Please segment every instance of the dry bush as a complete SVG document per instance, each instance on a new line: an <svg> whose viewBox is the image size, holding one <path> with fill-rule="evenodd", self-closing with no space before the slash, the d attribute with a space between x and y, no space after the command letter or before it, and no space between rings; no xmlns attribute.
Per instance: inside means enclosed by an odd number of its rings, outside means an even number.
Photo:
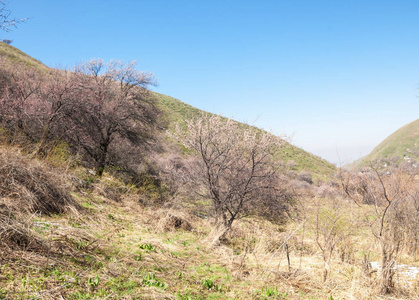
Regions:
<svg viewBox="0 0 419 300"><path fill-rule="evenodd" d="M378 244L381 252L380 281L379 286L380 294L396 293L395 280L396 266L406 244L410 238L408 234L410 225L415 223L417 216L417 210L415 210L415 203L416 193L413 192L417 185L413 175L405 173L401 168L395 169L391 172L387 171L383 171L371 162L371 166L358 173L341 172L340 176L342 189L358 206L363 207L370 205L373 209L373 217L369 225L371 233ZM413 237L417 234L413 233Z"/></svg>
<svg viewBox="0 0 419 300"><path fill-rule="evenodd" d="M0 211L0 247L4 249L13 250L31 250L33 251L38 249L43 248L42 243L36 236L30 228L28 221L21 221L16 219L16 217L9 212L3 207Z"/></svg>
<svg viewBox="0 0 419 300"><path fill-rule="evenodd" d="M251 218L244 219L240 220L233 226L233 230L229 232L225 237L224 244L232 248L235 253L239 253L248 252L262 261L267 258L283 243L284 237L284 233L280 232L278 226L266 220Z"/></svg>
<svg viewBox="0 0 419 300"><path fill-rule="evenodd" d="M157 228L159 230L163 232L172 231L179 229L187 231L192 231L193 229L188 217L185 213L178 213L180 212L174 213L168 212L165 217L161 218L158 223Z"/></svg>
<svg viewBox="0 0 419 300"><path fill-rule="evenodd" d="M319 196L317 197L323 198L327 198L331 199L339 197L341 193L341 190L337 187L333 186L333 184L329 183L324 183L317 187L315 194Z"/></svg>
<svg viewBox="0 0 419 300"><path fill-rule="evenodd" d="M306 182L309 184L313 184L313 177L311 173L306 171L301 172L298 176L298 180Z"/></svg>
<svg viewBox="0 0 419 300"><path fill-rule="evenodd" d="M99 195L111 200L118 202L122 202L123 198L127 196L130 191L129 187L121 181L113 177L109 177L105 178L100 178L97 182L93 183L94 191L98 193Z"/></svg>
<svg viewBox="0 0 419 300"><path fill-rule="evenodd" d="M13 148L0 148L0 198L4 204L15 213L39 213L47 215L67 212L68 211L76 211L79 207L67 191L65 190L63 181L58 174L39 162L25 158L21 155L17 153L17 149Z"/></svg>

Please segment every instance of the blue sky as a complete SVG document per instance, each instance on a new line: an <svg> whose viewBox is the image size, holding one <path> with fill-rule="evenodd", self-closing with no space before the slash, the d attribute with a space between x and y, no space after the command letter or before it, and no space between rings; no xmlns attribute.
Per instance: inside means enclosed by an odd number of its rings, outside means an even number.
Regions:
<svg viewBox="0 0 419 300"><path fill-rule="evenodd" d="M85 0L59 1L33 0L7 0L13 17L30 17L28 21L9 33L0 32L0 38L12 39L14 46L52 67L70 67L78 62L92 58L137 60L140 69L153 72L159 80L158 92L170 95L199 108L252 123L267 130L292 136L292 143L335 163L348 162L368 153L387 136L400 127L418 118L419 106L419 1L356 1L314 1L284 0L268 1L225 0L201 1L196 0L110 1Z"/></svg>

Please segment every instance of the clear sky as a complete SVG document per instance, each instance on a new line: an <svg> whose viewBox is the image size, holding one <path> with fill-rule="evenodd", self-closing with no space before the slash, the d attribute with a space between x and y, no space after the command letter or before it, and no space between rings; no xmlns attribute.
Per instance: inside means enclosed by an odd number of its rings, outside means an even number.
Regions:
<svg viewBox="0 0 419 300"><path fill-rule="evenodd" d="M6 0L13 17L30 17L28 21L9 33L0 32L0 38L12 39L14 46L52 67L70 67L78 62L92 58L138 60L139 69L153 72L159 80L159 86L154 90L174 97L199 108L251 123L278 134L293 135L292 143L337 164L348 162L368 153L387 136L402 126L418 118L419 106L419 1L369 0L334 1L292 0L214 0L210 1L188 0L118 0L71 0Z"/></svg>

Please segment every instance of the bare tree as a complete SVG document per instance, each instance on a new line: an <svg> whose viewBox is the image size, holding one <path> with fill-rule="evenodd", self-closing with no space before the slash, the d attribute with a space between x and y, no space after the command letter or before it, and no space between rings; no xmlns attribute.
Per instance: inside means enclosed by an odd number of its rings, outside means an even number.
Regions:
<svg viewBox="0 0 419 300"><path fill-rule="evenodd" d="M74 77L72 73L63 70L51 69L46 73L33 68L18 64L12 65L8 62L0 61L0 68L2 76L0 79L0 120L9 137L9 142L16 142L22 145L26 141L16 138L22 136L33 145L37 143L37 154L44 151L48 142L65 138L61 130L62 126L65 121L61 119L65 117L62 110L66 106L70 106L74 101L74 95L73 91L74 85Z"/></svg>
<svg viewBox="0 0 419 300"><path fill-rule="evenodd" d="M96 174L101 176L108 162L111 147L126 143L139 147L144 146L153 139L154 128L156 127L159 111L156 106L155 101L146 87L155 83L152 74L135 70L135 62L127 63L119 61L113 61L106 63L99 59L96 59L75 67L74 86L71 105L65 107L63 111L66 117L65 126L70 126L68 137L73 144L81 148L87 156L94 160L96 167Z"/></svg>
<svg viewBox="0 0 419 300"><path fill-rule="evenodd" d="M326 281L330 269L330 265L333 254L338 245L348 239L352 228L350 220L348 219L347 212L344 208L342 199L337 199L335 198L331 200L330 206L325 205L326 199L318 199L315 204L316 208L315 233L315 240L317 245L321 251L324 264L323 277L323 281Z"/></svg>
<svg viewBox="0 0 419 300"><path fill-rule="evenodd" d="M275 159L275 154L285 140L271 134L217 115L209 115L203 114L201 118L194 120L188 121L186 131L179 126L172 136L187 148L193 150L198 156L198 162L192 165L188 179L193 185L193 191L198 195L211 201L216 226L210 236L214 237L212 243L216 243L230 230L234 220L252 213L256 213L278 218L283 217L293 199L293 194L284 187L277 163Z"/></svg>
<svg viewBox="0 0 419 300"><path fill-rule="evenodd" d="M16 28L18 24L26 21L27 19L26 18L22 19L11 18L11 12L6 7L7 3L5 1L1 0L0 1L0 29L7 32L12 30L13 27Z"/></svg>
<svg viewBox="0 0 419 300"><path fill-rule="evenodd" d="M23 134L25 137L33 142L33 133L36 132L36 126L32 123L32 119L38 112L38 106L40 99L38 95L42 81L41 75L37 70L20 65L12 65L4 62L0 64L0 69L3 76L1 86L0 109L0 120L4 127L8 131L11 141L16 138L19 134Z"/></svg>
<svg viewBox="0 0 419 300"><path fill-rule="evenodd" d="M64 140L69 133L68 130L72 130L73 128L64 125L66 122L65 109L74 105L74 101L76 96L74 92L75 87L74 73L65 70L51 69L48 74L42 76L43 79L38 94L37 113L32 120L37 123L38 129L38 144L36 154L46 153L44 152L52 146L48 144L57 141ZM63 130L67 127L67 131Z"/></svg>
<svg viewBox="0 0 419 300"><path fill-rule="evenodd" d="M380 247L381 253L381 272L380 293L385 294L390 293L394 286L393 278L396 261L400 253L405 242L405 233L408 223L407 218L409 211L407 207L409 202L409 192L414 182L414 177L401 171L400 169L389 172L380 171L376 166L372 165L367 169L358 173L340 173L341 185L345 193L360 206L367 205L372 206L375 217L366 219L370 224L371 232L376 239Z"/></svg>
<svg viewBox="0 0 419 300"><path fill-rule="evenodd" d="M135 70L135 62L127 63L116 61L105 63L101 60L93 60L76 67L74 72L52 69L47 72L43 72L21 65L13 65L0 60L0 121L8 136L10 141L16 141L21 145L27 141L32 149L36 146L34 153L43 155L57 141L66 141L77 152L83 154L86 160L95 165L97 175L101 176L105 168L111 161L115 162L123 156L128 156L127 152L138 158L147 145L156 139L156 130L159 113L154 96L145 88L154 83L153 75ZM18 140L15 138L24 136Z"/></svg>

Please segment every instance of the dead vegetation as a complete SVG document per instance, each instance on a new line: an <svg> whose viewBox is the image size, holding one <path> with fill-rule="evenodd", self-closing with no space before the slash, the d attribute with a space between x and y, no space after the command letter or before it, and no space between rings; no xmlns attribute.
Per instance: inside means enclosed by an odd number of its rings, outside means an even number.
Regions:
<svg viewBox="0 0 419 300"><path fill-rule="evenodd" d="M106 173L87 188L79 187L73 195L74 204L68 203L63 207L84 207L80 214L71 213L72 209L63 209L60 215L50 212L29 213L27 207L19 213L14 206L5 207L0 215L1 229L1 260L0 293L3 298L20 299L34 298L45 299L136 299L227 299L377 299L380 277L378 271L369 265L379 257L374 253L380 246L368 240L368 226L357 220L368 212L347 201L336 203L331 199L307 198L299 220L288 224L276 225L263 218L243 218L236 221L220 246L210 248L205 242L212 225L211 220L198 217L184 209L158 208L139 204L140 190L124 185L119 181ZM392 298L417 299L414 279L407 288L397 275ZM324 247L329 245L327 239L336 238L341 232L345 238L333 243L334 251L329 251L327 256L328 274L324 282ZM19 154L9 153L12 159L18 157L27 164L33 164L47 172L48 168L43 162L30 161ZM113 189L118 196L114 198L105 192ZM348 226L357 228L348 236L346 230ZM369 273L363 272L363 265L370 266ZM365 263L363 254L368 251L369 259ZM58 186L65 187L66 183L61 182ZM405 262L413 263L406 257ZM328 236L331 227L334 231Z"/></svg>
<svg viewBox="0 0 419 300"><path fill-rule="evenodd" d="M190 218L186 213L178 212L175 213L168 211L165 216L159 220L157 227L159 229L163 232L171 231L179 229L186 231L192 231L193 229L192 225L191 224L188 220Z"/></svg>
<svg viewBox="0 0 419 300"><path fill-rule="evenodd" d="M76 211L79 207L69 193L68 188L65 184L60 175L53 171L42 163L26 158L18 153L18 148L0 148L0 193L1 205L14 213L39 214L43 214L47 215L64 213L70 211Z"/></svg>
<svg viewBox="0 0 419 300"><path fill-rule="evenodd" d="M15 250L36 251L44 248L44 246L42 241L35 233L31 228L30 222L23 220L18 220L11 212L7 212L5 209L0 212L0 247L4 250L10 251Z"/></svg>
<svg viewBox="0 0 419 300"><path fill-rule="evenodd" d="M40 118L44 133L31 126L34 119L26 119L29 111L25 103L40 87L40 82L27 80L36 75L27 72L12 85L3 78L0 82L5 108L10 104L6 99L12 91L19 95L17 106L1 111L3 126L10 125L9 132L2 132L2 143L19 145L26 150L10 146L1 146L0 154L0 299L218 299L372 299L393 298L418 299L418 279L409 277L396 268L402 263L419 271L416 253L418 218L416 181L402 173L397 177L378 172L361 174L358 181L343 181L345 191L356 201L346 201L334 183L319 183L308 173L296 173L290 164L274 163L275 145L282 142L269 134L237 131L243 126L229 120L227 128L219 116L204 126L196 126L194 144L183 144L201 154L202 161L178 155L171 161L172 182L165 182L160 176L163 168L136 165L137 160L124 157L125 167L135 166L137 178L128 176L131 181L115 177L109 172L120 167L110 164L111 136L103 137L97 127L98 144L94 135L77 142L84 144L86 153L93 149L96 172L82 167L79 158L68 158L67 145L61 150L56 142L46 145L50 131L56 129L53 125L62 108L53 91L41 99L48 99L57 105L45 107L55 109L49 118ZM55 74L60 84L52 87L72 92L62 77ZM90 132L91 118L77 125ZM290 207L300 205L298 213L283 222L293 211ZM101 124L119 124L116 117ZM113 93L114 85L109 77L108 91ZM129 136L136 143L146 136ZM94 107L86 107L93 116L98 112ZM117 150L134 148L121 148L117 138L114 143ZM129 114L131 110L126 106L123 111ZM8 117L17 122L6 123ZM182 131L183 138L192 138ZM107 111L114 111L112 104ZM87 79L85 74L78 79ZM202 136L203 129L208 135Z"/></svg>

